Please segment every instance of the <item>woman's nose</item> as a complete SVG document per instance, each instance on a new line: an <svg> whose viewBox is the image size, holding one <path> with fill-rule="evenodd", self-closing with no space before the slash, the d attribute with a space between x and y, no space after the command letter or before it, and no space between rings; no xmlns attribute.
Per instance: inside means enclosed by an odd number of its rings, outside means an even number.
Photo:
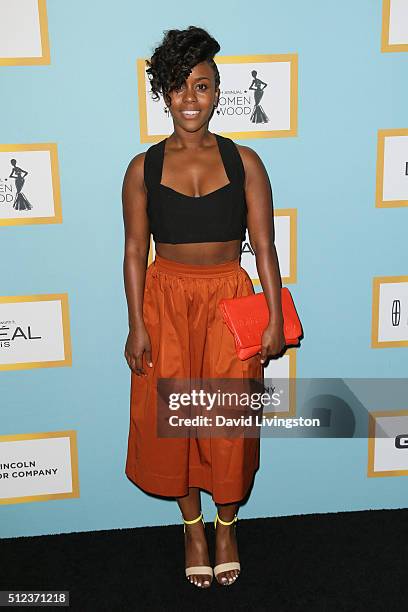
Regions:
<svg viewBox="0 0 408 612"><path fill-rule="evenodd" d="M187 89L186 87L184 98L186 100L195 100L196 98L195 92L194 89Z"/></svg>

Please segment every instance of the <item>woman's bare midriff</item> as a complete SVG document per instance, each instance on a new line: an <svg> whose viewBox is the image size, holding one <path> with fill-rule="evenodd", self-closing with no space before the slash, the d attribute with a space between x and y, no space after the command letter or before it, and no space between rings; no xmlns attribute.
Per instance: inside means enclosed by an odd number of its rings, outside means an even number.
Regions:
<svg viewBox="0 0 408 612"><path fill-rule="evenodd" d="M156 243L156 253L160 256L180 263L209 265L225 263L241 257L241 239L237 239L224 242L190 243L182 244Z"/></svg>

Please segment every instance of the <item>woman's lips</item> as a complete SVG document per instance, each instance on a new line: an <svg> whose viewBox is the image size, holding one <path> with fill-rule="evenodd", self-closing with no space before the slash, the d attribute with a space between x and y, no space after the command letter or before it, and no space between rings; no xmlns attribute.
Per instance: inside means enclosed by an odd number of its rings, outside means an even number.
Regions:
<svg viewBox="0 0 408 612"><path fill-rule="evenodd" d="M188 119L188 120L196 118L199 115L200 111L200 110L196 111L181 111L183 118Z"/></svg>

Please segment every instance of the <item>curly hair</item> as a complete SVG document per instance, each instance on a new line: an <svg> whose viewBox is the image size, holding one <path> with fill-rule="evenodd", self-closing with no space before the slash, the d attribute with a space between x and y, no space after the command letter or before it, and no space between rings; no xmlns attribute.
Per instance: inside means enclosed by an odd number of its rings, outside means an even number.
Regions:
<svg viewBox="0 0 408 612"><path fill-rule="evenodd" d="M190 26L186 29L182 30L173 29L165 31L165 35L161 44L156 48L150 60L146 60L147 67L146 72L150 81L152 96L155 100L160 99L160 92L170 107L171 101L169 92L181 86L188 77L194 66L203 61L207 61L214 71L215 75L215 88L220 85L220 75L216 64L213 58L220 49L219 43L204 29L194 26Z"/></svg>

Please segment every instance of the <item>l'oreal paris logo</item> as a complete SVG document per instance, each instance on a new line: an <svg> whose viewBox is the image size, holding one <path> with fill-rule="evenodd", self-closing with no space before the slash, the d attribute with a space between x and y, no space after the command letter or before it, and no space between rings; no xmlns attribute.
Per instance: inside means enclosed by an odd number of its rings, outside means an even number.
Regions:
<svg viewBox="0 0 408 612"><path fill-rule="evenodd" d="M24 327L16 325L13 326L2 323L0 323L0 348L9 348L12 342L20 340L26 341L29 340L41 339L43 337L39 336L32 335L31 326Z"/></svg>

